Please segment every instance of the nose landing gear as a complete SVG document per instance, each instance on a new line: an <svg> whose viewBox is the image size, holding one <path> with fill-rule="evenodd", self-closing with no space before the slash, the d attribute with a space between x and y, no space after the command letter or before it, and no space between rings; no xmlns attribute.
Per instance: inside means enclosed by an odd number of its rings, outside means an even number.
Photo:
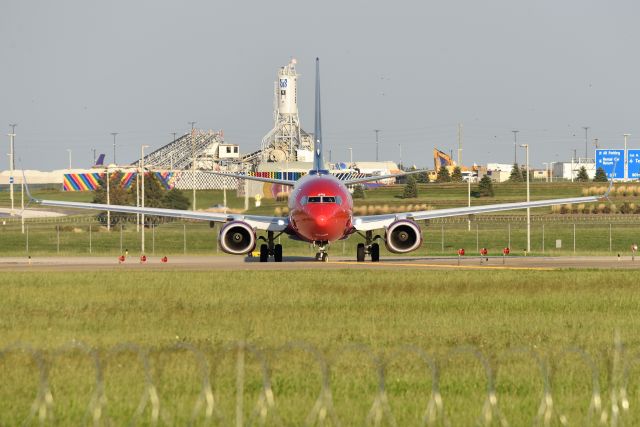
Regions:
<svg viewBox="0 0 640 427"><path fill-rule="evenodd" d="M273 256L275 262L282 262L283 258L283 252L282 245L274 243L275 239L280 236L281 233L275 236L273 231L267 231L267 238L260 236L259 239L265 241L266 243L260 245L260 262L268 262L269 256Z"/></svg>
<svg viewBox="0 0 640 427"><path fill-rule="evenodd" d="M358 243L357 248L356 258L357 262L364 262L367 254L370 255L372 262L379 262L380 256L380 248L378 243L374 243L374 241L382 237L378 235L374 236L372 231L366 231L366 233L363 237L365 238L365 243Z"/></svg>
<svg viewBox="0 0 640 427"><path fill-rule="evenodd" d="M314 247L317 247L318 251L315 256L316 261L327 262L328 262L328 246L329 248L328 242L314 242Z"/></svg>

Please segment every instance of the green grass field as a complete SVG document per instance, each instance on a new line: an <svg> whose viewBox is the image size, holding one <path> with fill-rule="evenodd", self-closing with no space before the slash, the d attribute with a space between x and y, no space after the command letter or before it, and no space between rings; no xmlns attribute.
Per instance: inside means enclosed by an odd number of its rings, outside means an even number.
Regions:
<svg viewBox="0 0 640 427"><path fill-rule="evenodd" d="M510 425L531 425L542 399L543 380L532 357L515 351L525 347L549 363L555 417L563 414L571 425L585 425L592 392L592 371L576 353L562 353L571 345L584 349L593 360L602 395L602 408L610 415L611 389L619 384L620 364L612 371L614 332L619 331L626 346L622 361L630 360L639 348L637 274L632 271L557 271L549 272L380 270L354 273L348 270L170 272L0 273L1 346L21 341L43 350L45 359L50 362L49 385L53 398L52 410L59 425L80 425L95 387L95 373L89 357L79 351L55 352L73 339L99 349L104 365L105 404L100 418L121 426L134 415L144 389L143 370L138 358L128 347L117 353L108 352L120 343L132 342L150 350L150 371L159 396L160 424L183 425L189 420L203 382L192 354L169 348L189 342L202 351L211 369L210 378L219 425L235 424L238 359L228 345L242 339L265 351L276 406L267 408L266 425L303 425L320 391L320 371L312 356L300 350L278 351L285 343L303 341L319 349L329 364L334 413L343 425L362 425L374 404L378 381L369 356L352 349L358 342L386 360L385 382L390 412L381 411L386 424L392 414L397 425L419 425L432 393L431 371L402 346L413 345L434 356L440 368L440 387L446 416L452 425L475 425L486 397L486 378L480 363L468 353L454 351L462 346L475 346L494 368L499 409ZM8 352L0 360L0 425L15 425L26 417L37 390L38 371L25 352ZM263 384L257 358L246 352L242 385L244 421L250 420ZM630 407L624 426L638 423L638 369L632 369L629 389ZM150 424L152 403L148 402L141 415L142 425ZM196 418L196 425L205 422L203 409Z"/></svg>

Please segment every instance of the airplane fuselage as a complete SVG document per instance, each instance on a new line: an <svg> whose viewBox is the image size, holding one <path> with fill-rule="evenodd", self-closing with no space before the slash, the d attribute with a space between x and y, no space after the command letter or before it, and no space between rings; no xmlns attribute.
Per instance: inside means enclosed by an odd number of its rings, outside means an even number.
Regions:
<svg viewBox="0 0 640 427"><path fill-rule="evenodd" d="M292 231L302 240L309 242L332 242L340 239L350 234L353 228L352 224L353 202L351 195L346 186L330 173L317 174L309 173L296 183L289 197L289 221Z"/></svg>

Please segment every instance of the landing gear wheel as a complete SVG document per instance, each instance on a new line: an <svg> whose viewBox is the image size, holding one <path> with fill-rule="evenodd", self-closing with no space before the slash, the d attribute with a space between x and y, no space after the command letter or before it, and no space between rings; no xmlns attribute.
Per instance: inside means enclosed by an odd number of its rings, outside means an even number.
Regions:
<svg viewBox="0 0 640 427"><path fill-rule="evenodd" d="M371 245L370 253L371 255L371 261L374 262L379 262L380 256L380 251L379 244L375 243Z"/></svg>
<svg viewBox="0 0 640 427"><path fill-rule="evenodd" d="M283 251L281 243L274 246L274 261L277 262L282 262L283 256Z"/></svg>
<svg viewBox="0 0 640 427"><path fill-rule="evenodd" d="M268 260L269 253L268 246L267 244L262 244L260 247L260 262L267 262Z"/></svg>
<svg viewBox="0 0 640 427"><path fill-rule="evenodd" d="M323 253L322 256L322 261L324 262L328 262L328 253Z"/></svg>
<svg viewBox="0 0 640 427"><path fill-rule="evenodd" d="M322 255L324 255L320 252L317 252L315 256L316 261L322 261Z"/></svg>
<svg viewBox="0 0 640 427"><path fill-rule="evenodd" d="M364 262L365 258L365 245L362 243L358 243L357 248L357 262Z"/></svg>

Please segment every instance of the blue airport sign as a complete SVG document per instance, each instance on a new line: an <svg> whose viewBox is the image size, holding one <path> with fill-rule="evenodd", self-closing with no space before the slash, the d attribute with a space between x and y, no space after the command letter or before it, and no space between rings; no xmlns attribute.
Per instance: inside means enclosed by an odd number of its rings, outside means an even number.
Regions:
<svg viewBox="0 0 640 427"><path fill-rule="evenodd" d="M628 179L640 179L640 149L627 150L628 174Z"/></svg>
<svg viewBox="0 0 640 427"><path fill-rule="evenodd" d="M596 152L596 168L602 168L606 173L608 178L620 179L624 179L624 149L598 149Z"/></svg>

